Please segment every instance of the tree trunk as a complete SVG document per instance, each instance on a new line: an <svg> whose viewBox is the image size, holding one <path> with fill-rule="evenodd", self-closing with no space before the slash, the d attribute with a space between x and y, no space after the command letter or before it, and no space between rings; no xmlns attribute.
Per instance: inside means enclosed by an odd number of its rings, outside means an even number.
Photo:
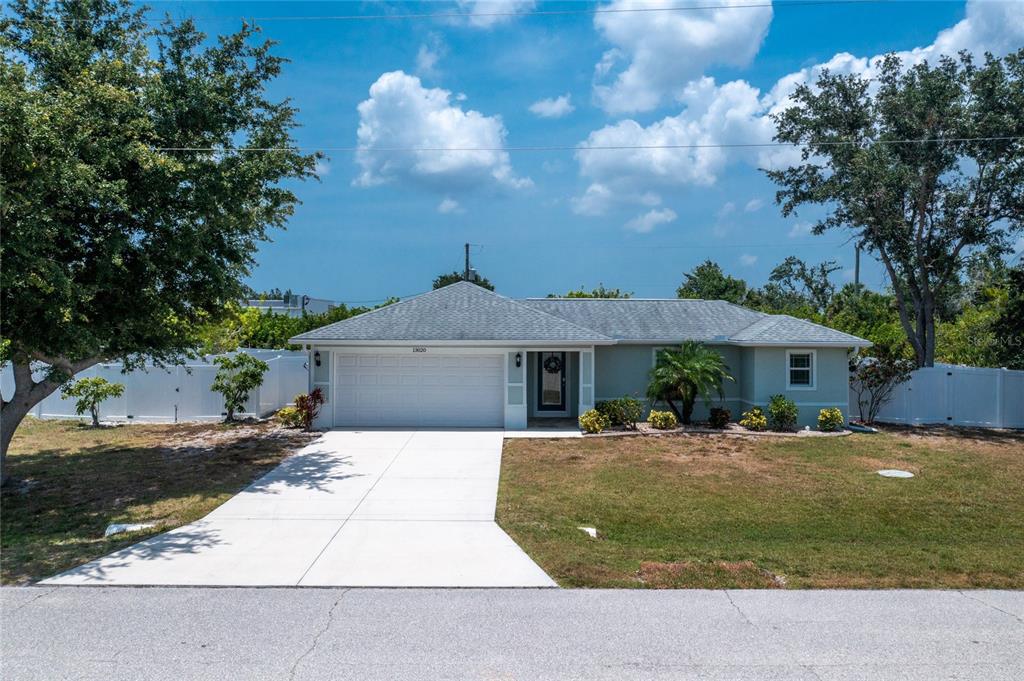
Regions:
<svg viewBox="0 0 1024 681"><path fill-rule="evenodd" d="M682 417L681 422L685 425L690 425L695 403L695 401L691 399L684 399L682 411Z"/></svg>
<svg viewBox="0 0 1024 681"><path fill-rule="evenodd" d="M31 362L26 356L16 354L10 359L14 376L15 389L11 399L0 404L0 487L10 481L7 466L7 453L16 430L24 418L36 405L55 391L66 381L54 376L48 376L37 382L33 380ZM49 362L61 368L69 379L75 374L99 362L99 357L75 362L71 362L62 358Z"/></svg>
<svg viewBox="0 0 1024 681"><path fill-rule="evenodd" d="M674 403L671 398L665 397L664 400L668 405L671 410L678 420L682 421L682 416L680 412Z"/></svg>
<svg viewBox="0 0 1024 681"><path fill-rule="evenodd" d="M4 485L9 481L9 476L6 458L10 443L18 426L34 405L29 404L25 399L16 392L10 402L5 402L0 410L0 486Z"/></svg>
<svg viewBox="0 0 1024 681"><path fill-rule="evenodd" d="M935 348L935 329L934 300L926 300L924 307L924 330L925 336L924 341L925 351L924 362L923 366L930 367L934 366Z"/></svg>
<svg viewBox="0 0 1024 681"><path fill-rule="evenodd" d="M914 352L917 366L923 366L925 351L916 328L911 323L906 297L899 284L900 280L896 270L887 252L880 246L875 244L880 257L886 270L893 288L899 318L906 337ZM916 321L920 319L920 307L918 299L915 295L913 302L916 315Z"/></svg>
<svg viewBox="0 0 1024 681"><path fill-rule="evenodd" d="M99 419L99 412L98 405L95 405L90 408L90 412L92 420L92 427L99 428L100 424Z"/></svg>

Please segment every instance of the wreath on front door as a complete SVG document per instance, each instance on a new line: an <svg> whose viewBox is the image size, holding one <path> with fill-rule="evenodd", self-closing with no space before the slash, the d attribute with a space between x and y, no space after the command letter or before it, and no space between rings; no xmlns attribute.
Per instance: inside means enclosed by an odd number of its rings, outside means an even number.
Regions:
<svg viewBox="0 0 1024 681"><path fill-rule="evenodd" d="M562 368L562 363L559 357L553 355L544 360L543 367L549 373L558 373Z"/></svg>

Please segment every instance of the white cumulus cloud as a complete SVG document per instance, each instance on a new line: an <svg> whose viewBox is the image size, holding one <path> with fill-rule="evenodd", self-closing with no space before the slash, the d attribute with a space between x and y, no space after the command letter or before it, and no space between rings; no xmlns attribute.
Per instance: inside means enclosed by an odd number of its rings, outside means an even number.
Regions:
<svg viewBox="0 0 1024 681"><path fill-rule="evenodd" d="M789 97L800 83L813 83L824 68L839 74L874 75L882 56L866 58L840 52L827 61L781 77L766 93L741 79L721 84L706 75L674 88L672 93L683 106L680 113L643 125L629 118L596 130L580 143L576 156L581 176L606 188L605 206L628 201L638 193L662 191L671 187L712 185L731 163L743 163L762 168L779 168L800 162L799 149L788 146L728 146L770 144L776 131L769 115L789 106ZM964 20L938 34L933 44L898 53L906 65L927 59L933 64L940 54L954 55L961 49L977 55L987 50L1000 55L1024 43L1024 2L985 2L969 0ZM642 147L621 151L585 151L588 147L612 145ZM597 70L608 73L616 61L613 57ZM629 91L616 80L614 91ZM619 76L621 80L631 72L632 66ZM649 59L656 58L652 49Z"/></svg>
<svg viewBox="0 0 1024 681"><path fill-rule="evenodd" d="M656 227L662 224L670 223L677 218L677 214L672 210L668 208L661 209L653 209L643 214L636 216L624 225L627 229L641 233L646 233L651 231Z"/></svg>
<svg viewBox="0 0 1024 681"><path fill-rule="evenodd" d="M744 208L745 212L755 212L761 209L764 205L764 201L757 198L753 198L747 202Z"/></svg>
<svg viewBox="0 0 1024 681"><path fill-rule="evenodd" d="M361 171L354 181L354 185L366 187L398 181L406 181L447 193L489 186L516 189L532 186L531 179L518 177L513 171L508 153L504 151L506 132L500 116L487 116L477 111L464 109L453 102L452 93L444 89L424 87L419 78L400 71L383 73L370 88L370 97L358 105L360 120L357 135L356 161ZM470 149L474 151L433 151L437 149ZM425 151L402 151L411 148Z"/></svg>
<svg viewBox="0 0 1024 681"><path fill-rule="evenodd" d="M788 233L789 238L797 238L811 235L813 226L811 223L803 222L796 222L791 228Z"/></svg>
<svg viewBox="0 0 1024 681"><path fill-rule="evenodd" d="M447 47L440 37L435 34L431 34L427 43L421 44L418 50L416 58L416 72L421 75L425 75L430 76L437 75L437 66L439 62L447 53Z"/></svg>
<svg viewBox="0 0 1024 681"><path fill-rule="evenodd" d="M652 110L667 99L678 96L688 82L701 75L706 68L714 64L738 66L746 65L757 54L772 18L772 7L751 7L748 0L725 0L713 8L683 11L632 11L600 13L595 15L594 26L613 47L606 52L595 68L594 94L598 103L609 113L628 113ZM677 0L615 0L604 8L614 10L642 9L663 6L678 6ZM747 5L733 8L729 5Z"/></svg>
<svg viewBox="0 0 1024 681"><path fill-rule="evenodd" d="M576 109L571 102L571 94L567 94L552 98L546 98L533 103L528 109L536 115L543 118L560 118L567 115Z"/></svg>
<svg viewBox="0 0 1024 681"><path fill-rule="evenodd" d="M474 28L487 29L515 20L518 14L531 10L536 4L535 0L458 0L458 6L460 10L467 13L466 17L458 22Z"/></svg>
<svg viewBox="0 0 1024 681"><path fill-rule="evenodd" d="M666 117L645 127L630 118L592 132L579 146L576 156L582 176L609 189L614 195L627 195L661 190L682 185L712 186L728 163L745 157L755 164L775 166L779 149L749 148L730 155L730 150L715 145L756 141L770 142L773 132L771 121L757 114L764 112L757 89L742 81L736 81L718 87L712 78L703 78L690 84L681 96L687 106L679 115ZM633 148L621 149L587 149L607 146Z"/></svg>
<svg viewBox="0 0 1024 681"><path fill-rule="evenodd" d="M739 259L741 265L747 267L752 266L756 264L758 260L758 256L750 254L742 254Z"/></svg>
<svg viewBox="0 0 1024 681"><path fill-rule="evenodd" d="M460 213L464 212L459 202L449 197L445 197L439 204L437 208L439 213L444 214Z"/></svg>

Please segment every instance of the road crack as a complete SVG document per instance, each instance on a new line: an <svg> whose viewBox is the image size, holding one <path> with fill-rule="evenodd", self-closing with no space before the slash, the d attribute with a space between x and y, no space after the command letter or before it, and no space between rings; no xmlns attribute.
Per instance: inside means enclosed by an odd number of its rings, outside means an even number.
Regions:
<svg viewBox="0 0 1024 681"><path fill-rule="evenodd" d="M316 649L322 636L328 631L333 623L335 610L345 595L351 589L345 589L333 603L328 612L326 621L324 625L314 636L309 648L302 653L294 662L289 672L289 679L293 680L297 671L298 665Z"/></svg>
<svg viewBox="0 0 1024 681"><path fill-rule="evenodd" d="M723 592L726 596L728 600L733 607L743 618L747 624L753 626L753 622L749 618L739 607L734 601L731 596L728 590L723 590Z"/></svg>
<svg viewBox="0 0 1024 681"><path fill-rule="evenodd" d="M1024 619L1013 613L1002 609L988 602L976 597L969 595L963 591L957 591L961 596L979 603L999 612L1013 618L1019 623L1024 624Z"/></svg>
<svg viewBox="0 0 1024 681"><path fill-rule="evenodd" d="M51 594L59 588L58 586L53 586L39 594L10 611L11 614L19 611L34 603L44 597Z"/></svg>

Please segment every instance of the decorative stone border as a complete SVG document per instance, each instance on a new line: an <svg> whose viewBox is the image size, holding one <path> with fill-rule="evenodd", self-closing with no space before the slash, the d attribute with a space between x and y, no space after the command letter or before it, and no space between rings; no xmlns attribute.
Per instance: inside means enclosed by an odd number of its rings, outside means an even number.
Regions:
<svg viewBox="0 0 1024 681"><path fill-rule="evenodd" d="M646 422L637 424L637 430L608 430L597 434L583 433L583 438L600 437L642 436L692 435L714 435L740 437L773 437L777 438L840 437L851 435L853 431L845 430L830 432L826 432L811 430L802 430L793 432L759 431L748 430L732 422L725 429L715 429L703 426L678 426L674 429L662 430L656 429Z"/></svg>

